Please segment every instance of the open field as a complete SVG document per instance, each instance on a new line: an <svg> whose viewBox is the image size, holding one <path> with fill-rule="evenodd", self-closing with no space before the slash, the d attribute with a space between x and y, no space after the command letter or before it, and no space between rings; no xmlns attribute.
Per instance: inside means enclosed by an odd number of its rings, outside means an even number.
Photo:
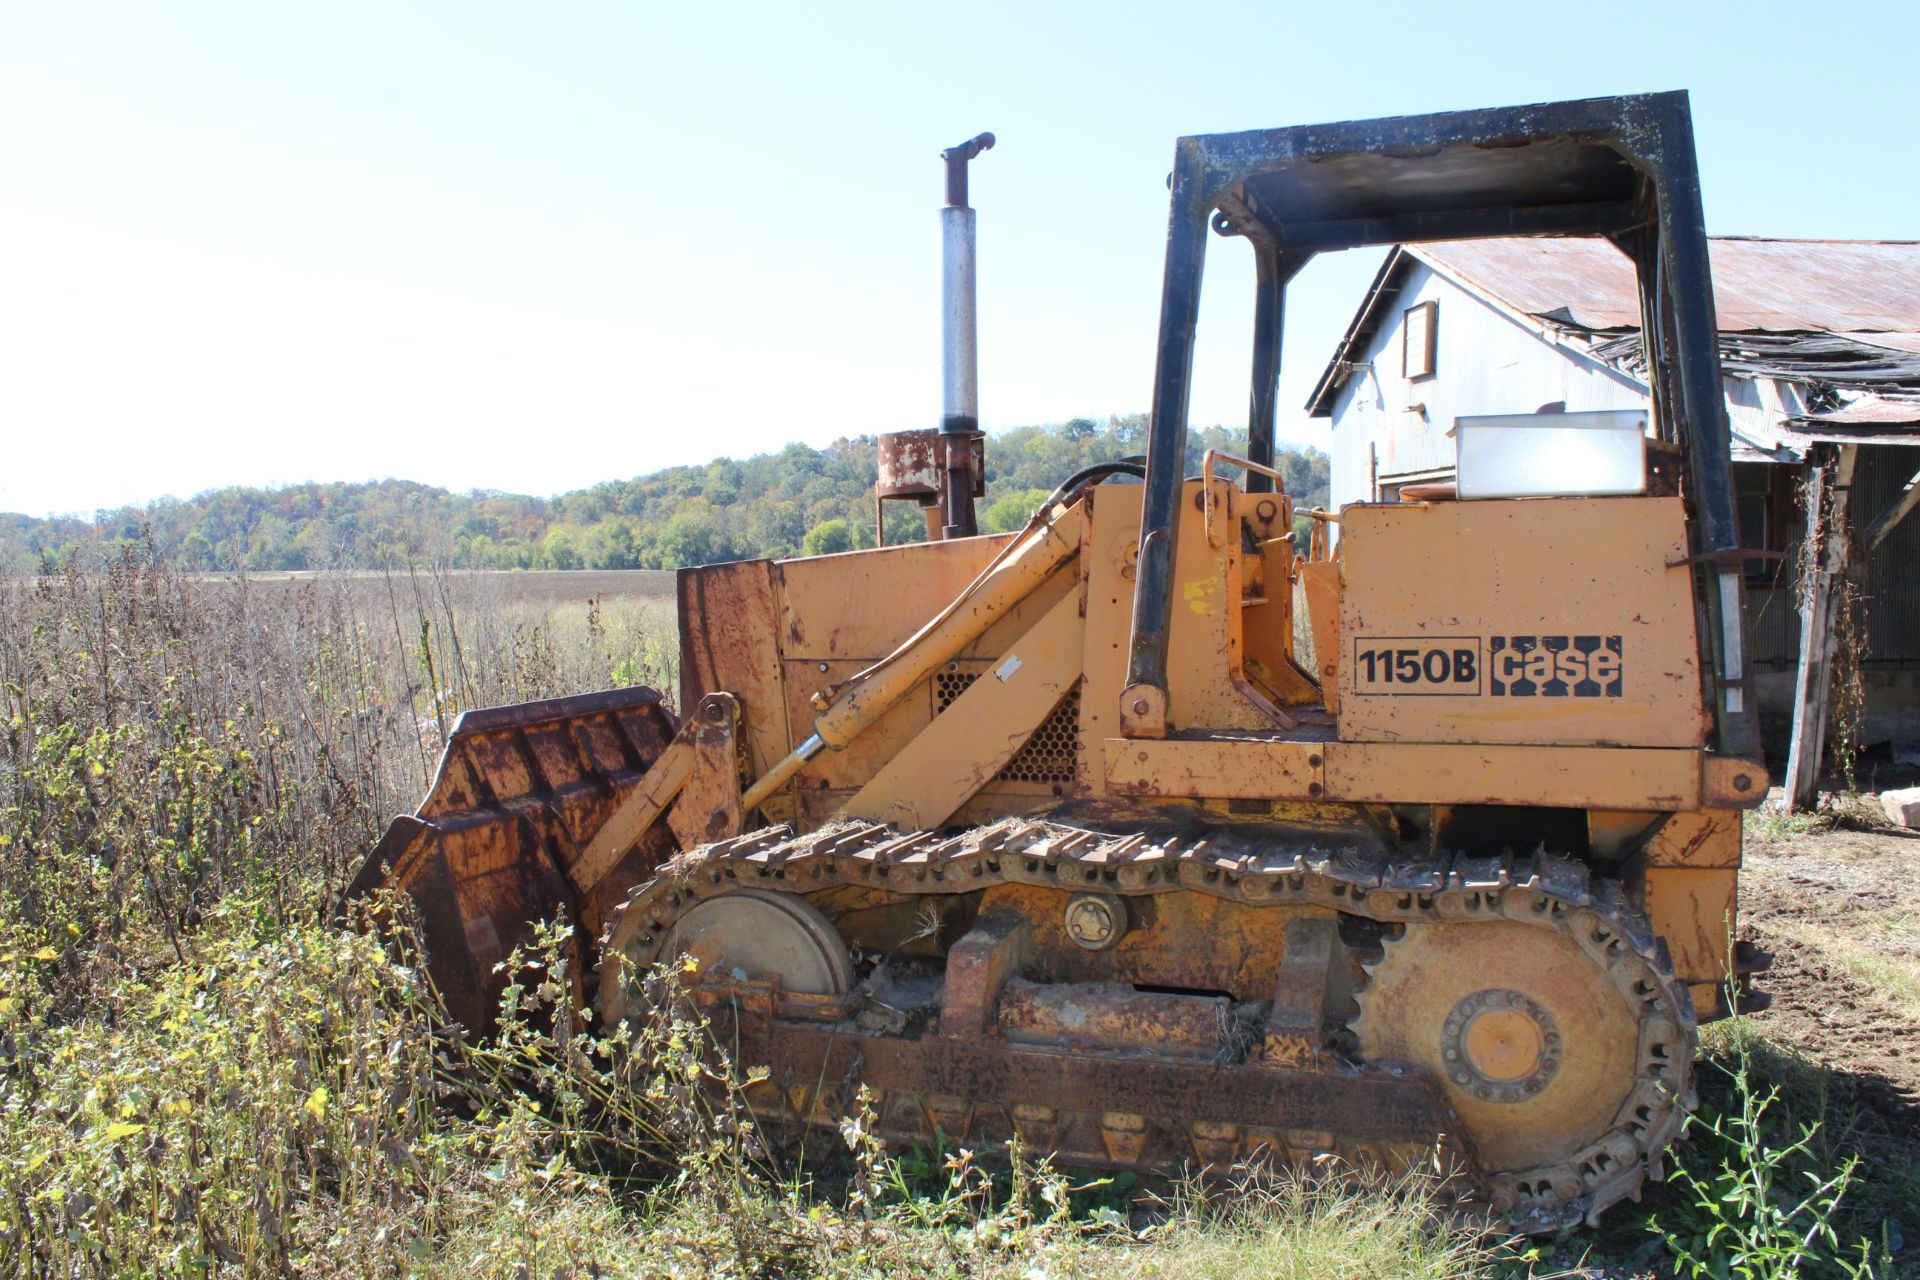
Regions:
<svg viewBox="0 0 1920 1280"><path fill-rule="evenodd" d="M488 597L522 607L549 607L562 604L581 604L596 599L605 602L673 600L676 571L637 569L633 570L593 570L460 571L425 575L436 584L443 580L472 595ZM404 592L420 575L403 572L284 571L252 573L245 577L250 586L267 589L277 584L295 588L314 583L336 584L377 601L392 581ZM231 575L194 575L196 580L211 583L239 581Z"/></svg>
<svg viewBox="0 0 1920 1280"><path fill-rule="evenodd" d="M669 1021L615 1052L552 1003L568 989L561 949L529 958L523 1012L496 1045L477 1045L450 1031L409 958L339 924L339 890L390 814L413 805L451 721L464 709L633 682L670 689L675 667L670 575L618 573L313 576L200 580L129 560L102 574L0 579L0 1273L12 1275L851 1276L1658 1276L1721 1220L1676 1180L1611 1213L1602 1229L1529 1244L1483 1239L1439 1211L1422 1187L1243 1179L1240 1190L1119 1187L1002 1158L877 1151L851 1115L847 1145L793 1164L764 1154L728 1107L687 1089L697 1028ZM1744 928L1774 956L1771 1010L1706 1031L1702 1123L1720 1123L1778 1087L1761 1129L1776 1151L1814 1124L1808 1147L1782 1158L1777 1190L1800 1196L1805 1177L1856 1165L1830 1223L1841 1255L1864 1243L1875 1275L1920 1274L1920 865L1920 837L1820 820L1751 821ZM1675 1153L1682 1171L1723 1178L1751 1153L1701 1129ZM1846 1274L1831 1260L1803 1274Z"/></svg>

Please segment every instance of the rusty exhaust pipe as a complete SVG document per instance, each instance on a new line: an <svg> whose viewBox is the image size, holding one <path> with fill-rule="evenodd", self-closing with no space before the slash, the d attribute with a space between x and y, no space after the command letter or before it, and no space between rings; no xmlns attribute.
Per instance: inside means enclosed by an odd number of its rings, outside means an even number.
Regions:
<svg viewBox="0 0 1920 1280"><path fill-rule="evenodd" d="M941 211L943 250L943 366L944 400L940 433L943 458L943 476L940 500L943 538L969 537L978 533L974 502L974 442L978 437L975 212L968 204L968 162L996 143L992 133L985 133L940 153L946 164L946 204Z"/></svg>

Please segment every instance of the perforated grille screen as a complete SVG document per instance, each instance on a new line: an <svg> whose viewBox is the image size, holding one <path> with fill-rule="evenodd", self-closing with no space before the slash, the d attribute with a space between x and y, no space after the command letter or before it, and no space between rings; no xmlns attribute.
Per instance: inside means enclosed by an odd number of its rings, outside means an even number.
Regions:
<svg viewBox="0 0 1920 1280"><path fill-rule="evenodd" d="M977 678L977 674L962 672L939 672L934 675L935 709L936 715L945 711Z"/></svg>
<svg viewBox="0 0 1920 1280"><path fill-rule="evenodd" d="M1022 747L996 775L996 780L1038 783L1063 783L1072 781L1074 774L1080 692L1077 683L1046 718ZM974 672L941 672L934 675L935 712L943 712L979 677Z"/></svg>

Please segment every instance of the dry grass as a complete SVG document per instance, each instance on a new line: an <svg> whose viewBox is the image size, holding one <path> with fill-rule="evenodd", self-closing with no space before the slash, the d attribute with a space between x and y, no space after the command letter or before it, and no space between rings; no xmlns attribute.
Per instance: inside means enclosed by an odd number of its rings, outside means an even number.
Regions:
<svg viewBox="0 0 1920 1280"><path fill-rule="evenodd" d="M0 1273L23 1276L845 1276L1346 1275L1426 1277L1488 1274L1497 1253L1437 1216L1418 1189L1277 1183L1228 1207L1193 1196L1137 1222L1113 1210L1092 1217L1062 1177L1016 1159L1013 1183L967 1164L924 1185L853 1129L854 1194L773 1175L759 1163L733 1097L695 1052L700 1029L680 1019L596 1039L569 1000L560 930L524 965L498 1040L477 1046L451 1031L398 926L370 935L338 921L338 892L390 813L412 807L454 719L467 708L630 683L669 684L675 648L670 602L657 593L516 596L517 575L315 575L296 581L196 580L131 555L107 565L0 581L0 1207Z"/></svg>
<svg viewBox="0 0 1920 1280"><path fill-rule="evenodd" d="M668 686L674 652L671 609L658 595L516 598L513 575L389 574L283 582L190 580L131 556L93 570L0 581L0 1274L24 1276L822 1276L1444 1277L1528 1274L1529 1255L1449 1222L1421 1186L1250 1178L1230 1196L1188 1192L1151 1207L1094 1193L1013 1154L1011 1175L961 1157L945 1168L909 1168L874 1146L852 1116L849 1183L811 1183L766 1168L732 1094L697 1048L701 1031L683 1017L599 1039L571 1008L559 932L526 962L499 1040L476 1046L451 1032L399 928L377 939L337 920L338 891L391 812L411 807L429 777L444 732L463 709L634 682ZM1861 1185L1860 1210L1896 1222L1906 1175L1889 1163ZM1823 1091L1794 1086L1791 1115L1825 1118ZM1907 999L1900 975L1859 969L1872 986ZM1897 902L1872 908L1911 927L1911 913ZM1558 1247L1571 1260L1588 1248L1579 1237Z"/></svg>

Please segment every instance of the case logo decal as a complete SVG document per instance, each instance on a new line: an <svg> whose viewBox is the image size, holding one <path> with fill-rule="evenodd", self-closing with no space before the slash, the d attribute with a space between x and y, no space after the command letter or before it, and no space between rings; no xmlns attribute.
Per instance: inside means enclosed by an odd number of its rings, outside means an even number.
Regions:
<svg viewBox="0 0 1920 1280"><path fill-rule="evenodd" d="M1487 661L1489 692L1492 696L1534 697L1622 697L1624 680L1623 638L1619 635L1499 635L1488 637Z"/></svg>

